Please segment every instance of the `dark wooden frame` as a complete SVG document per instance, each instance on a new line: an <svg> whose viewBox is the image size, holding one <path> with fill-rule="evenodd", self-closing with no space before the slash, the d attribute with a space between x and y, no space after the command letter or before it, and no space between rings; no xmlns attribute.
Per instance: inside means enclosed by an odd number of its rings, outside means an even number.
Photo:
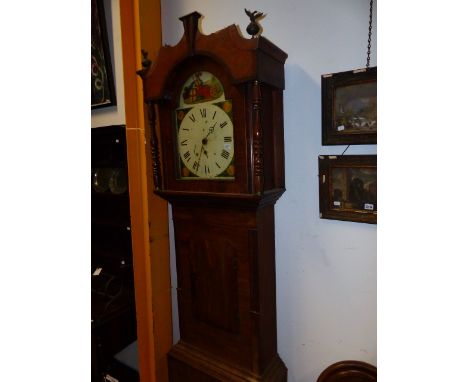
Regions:
<svg viewBox="0 0 468 382"><path fill-rule="evenodd" d="M335 97L337 89L346 86L372 83L373 82L377 83L377 67L367 68L337 73L322 75L321 83L322 87L322 145L373 144L377 144L377 129L373 130L364 130L361 132L339 132L335 126L334 118L335 114Z"/></svg>
<svg viewBox="0 0 468 382"><path fill-rule="evenodd" d="M104 5L102 0L91 0L91 108L94 109L112 106L116 105L116 98L110 51L105 15ZM97 93L93 84L93 69L96 65L100 65L104 76L103 85L104 89L103 94L99 101L94 101L94 94ZM93 51L93 45L95 45L95 49ZM99 57L95 57L97 53Z"/></svg>
<svg viewBox="0 0 468 382"><path fill-rule="evenodd" d="M334 201L331 180L332 170L338 167L343 168L373 168L377 169L377 155L348 155L344 156L319 156L319 189L320 211L320 218L349 221L377 224L377 210L373 211L369 211L364 209L346 208L333 208L332 204Z"/></svg>

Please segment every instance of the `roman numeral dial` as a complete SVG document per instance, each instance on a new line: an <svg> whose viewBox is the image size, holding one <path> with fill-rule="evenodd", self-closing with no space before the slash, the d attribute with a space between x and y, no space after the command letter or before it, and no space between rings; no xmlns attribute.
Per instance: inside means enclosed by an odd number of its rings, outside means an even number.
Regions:
<svg viewBox="0 0 468 382"><path fill-rule="evenodd" d="M234 179L234 138L233 123L229 112L233 106L229 100L217 103L202 103L189 108L176 110L178 154L180 159L180 178L225 179Z"/></svg>

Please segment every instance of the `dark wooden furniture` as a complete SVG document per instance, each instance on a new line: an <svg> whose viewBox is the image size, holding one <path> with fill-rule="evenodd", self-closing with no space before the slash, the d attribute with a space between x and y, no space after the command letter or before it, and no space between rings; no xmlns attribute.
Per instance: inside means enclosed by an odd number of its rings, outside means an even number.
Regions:
<svg viewBox="0 0 468 382"><path fill-rule="evenodd" d="M377 382L377 368L370 364L360 361L346 360L348 361L341 361L333 364L326 368L320 375L317 380L317 382Z"/></svg>
<svg viewBox="0 0 468 382"><path fill-rule="evenodd" d="M150 124L155 192L172 203L177 263L180 340L171 350L168 357L170 381L287 381L287 369L277 353L276 318L274 208L275 203L285 190L283 127L284 64L287 55L264 37L244 39L234 25L207 36L200 33L198 27L200 14L195 12L181 18L186 33L176 46L161 48L158 58L150 69L140 73L144 80L144 93ZM176 109L180 108L181 96L188 78L198 72L209 72L223 85L225 97L232 105L233 138L235 143L233 158L234 176L229 179L181 178L177 138ZM156 105L159 112L159 128L156 132ZM199 147L206 144L206 139L200 140Z"/></svg>
<svg viewBox="0 0 468 382"><path fill-rule="evenodd" d="M109 190L102 190L96 191L92 186L91 195L91 255L92 273L98 273L92 276L91 280L92 292L91 300L92 326L91 330L92 340L92 382L101 382L104 376L108 374L120 380L129 382L138 381L138 373L115 360L114 355L136 340L136 320L133 281L132 254L130 222L129 200L128 191L121 193L113 193ZM110 127L93 128L91 132L92 146L92 165L93 173L98 169L121 169L126 171L126 139L125 126L108 126ZM100 272L95 271L101 268Z"/></svg>

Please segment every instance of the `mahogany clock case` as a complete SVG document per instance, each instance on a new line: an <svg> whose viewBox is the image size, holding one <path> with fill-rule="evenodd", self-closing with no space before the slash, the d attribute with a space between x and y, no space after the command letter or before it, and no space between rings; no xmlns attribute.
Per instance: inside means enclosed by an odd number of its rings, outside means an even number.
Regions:
<svg viewBox="0 0 468 382"><path fill-rule="evenodd" d="M277 354L275 269L274 204L285 190L283 120L284 63L288 55L263 37L248 39L241 37L236 26L232 25L210 35L202 35L198 29L200 14L195 12L181 18L184 25L184 36L176 46L161 48L158 58L150 69L142 73L145 99L149 115L149 127L152 134L152 155L155 192L172 203L178 284L178 296L180 340L171 350L168 356L170 381L287 381L287 368ZM200 72L209 72L220 82L224 90L225 99L231 101L234 142L233 179L181 179L175 113L180 106L180 95L189 78ZM158 125L154 112L157 105Z"/></svg>

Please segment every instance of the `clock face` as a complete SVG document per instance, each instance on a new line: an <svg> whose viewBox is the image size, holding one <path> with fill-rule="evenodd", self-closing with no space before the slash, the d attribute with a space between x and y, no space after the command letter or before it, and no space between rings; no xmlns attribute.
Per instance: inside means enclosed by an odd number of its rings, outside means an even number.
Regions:
<svg viewBox="0 0 468 382"><path fill-rule="evenodd" d="M181 109L177 110L178 126L178 152L180 159L180 174L181 178L234 179L234 168L233 164L234 152L233 124L230 116L226 110L230 111L231 107L230 100L218 104L210 103L203 103L188 109Z"/></svg>
<svg viewBox="0 0 468 382"><path fill-rule="evenodd" d="M179 107L176 111L177 151L179 158L179 179L210 179L214 180L227 179L234 179L235 172L234 163L234 135L232 117L232 104L230 100L225 100L223 87L218 79L211 72L195 72L184 84L180 96Z"/></svg>

